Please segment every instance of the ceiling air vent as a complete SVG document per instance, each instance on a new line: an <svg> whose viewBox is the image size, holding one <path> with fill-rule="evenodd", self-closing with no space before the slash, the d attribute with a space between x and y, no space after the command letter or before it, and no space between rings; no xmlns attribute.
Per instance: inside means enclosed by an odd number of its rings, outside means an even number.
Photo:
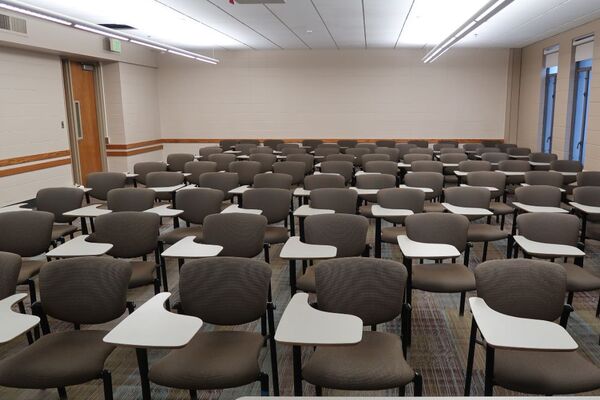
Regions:
<svg viewBox="0 0 600 400"><path fill-rule="evenodd" d="M25 19L15 17L7 16L9 15L0 14L0 29L19 33L23 34L27 34L27 23Z"/></svg>

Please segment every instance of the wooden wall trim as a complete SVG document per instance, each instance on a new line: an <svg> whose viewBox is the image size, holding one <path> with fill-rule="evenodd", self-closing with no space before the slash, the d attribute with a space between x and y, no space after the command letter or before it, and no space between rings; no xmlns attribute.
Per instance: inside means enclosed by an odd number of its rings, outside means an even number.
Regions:
<svg viewBox="0 0 600 400"><path fill-rule="evenodd" d="M144 141L126 144L107 144L106 146L107 150L125 150L144 147L160 144L162 143L162 139L155 139L153 140Z"/></svg>
<svg viewBox="0 0 600 400"><path fill-rule="evenodd" d="M50 159L70 156L70 150L60 150L62 151L57 151L37 154L3 159L0 160L0 167L4 167L8 166L21 164Z"/></svg>
<svg viewBox="0 0 600 400"><path fill-rule="evenodd" d="M413 140L427 140L431 143L436 143L441 141L454 140L460 143L479 143L483 140L499 140L504 141L504 138L491 139L489 138L475 138L477 139L469 138L389 138L375 138L371 139L361 138L321 138L320 140L327 143L336 142L339 140L356 140L360 143L372 143L381 140L394 140L399 143L404 143ZM163 138L161 143L218 143L224 139L204 138ZM306 139L298 138L285 138L283 142L300 142ZM250 139L250 138L228 138L224 140L237 140ZM263 138L257 138L261 141L268 140ZM269 138L273 140L277 138Z"/></svg>
<svg viewBox="0 0 600 400"><path fill-rule="evenodd" d="M147 147L130 150L122 151L107 151L107 156L112 157L124 157L131 156L144 153L157 151L163 149L163 145L156 145L158 146Z"/></svg>
<svg viewBox="0 0 600 400"><path fill-rule="evenodd" d="M4 177L14 175L45 169L51 168L59 166L71 164L71 158L65 158L57 160L34 164L13 168L0 170L0 177Z"/></svg>

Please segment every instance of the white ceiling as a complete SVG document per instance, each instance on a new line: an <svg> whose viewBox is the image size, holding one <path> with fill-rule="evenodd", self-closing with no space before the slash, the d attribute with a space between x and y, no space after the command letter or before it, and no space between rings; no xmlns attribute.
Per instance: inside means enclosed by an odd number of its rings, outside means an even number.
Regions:
<svg viewBox="0 0 600 400"><path fill-rule="evenodd" d="M458 27L485 4L489 0L286 0L285 4L232 5L226 0L24 0L28 3L95 23L116 23L130 25L138 29L132 33L192 50L209 48L242 49L366 48L422 47L435 45ZM478 47L521 47L600 17L600 0L515 0L511 4L460 42L459 45Z"/></svg>

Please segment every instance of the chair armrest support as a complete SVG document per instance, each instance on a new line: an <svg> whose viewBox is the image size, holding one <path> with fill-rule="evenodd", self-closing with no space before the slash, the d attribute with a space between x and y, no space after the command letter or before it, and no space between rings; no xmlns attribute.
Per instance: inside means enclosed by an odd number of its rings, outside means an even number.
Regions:
<svg viewBox="0 0 600 400"><path fill-rule="evenodd" d="M32 313L34 315L38 316L40 319L40 324L42 332L45 335L50 333L50 328L49 323L41 302L37 301L31 305Z"/></svg>

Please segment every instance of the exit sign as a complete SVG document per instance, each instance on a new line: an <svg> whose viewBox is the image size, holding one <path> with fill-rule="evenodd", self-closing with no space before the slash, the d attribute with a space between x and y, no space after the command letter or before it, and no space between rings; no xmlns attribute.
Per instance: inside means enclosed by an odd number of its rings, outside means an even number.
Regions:
<svg viewBox="0 0 600 400"><path fill-rule="evenodd" d="M109 42L109 50L112 52L117 53L121 53L122 49L122 45L120 40L118 39L112 38L108 38Z"/></svg>

